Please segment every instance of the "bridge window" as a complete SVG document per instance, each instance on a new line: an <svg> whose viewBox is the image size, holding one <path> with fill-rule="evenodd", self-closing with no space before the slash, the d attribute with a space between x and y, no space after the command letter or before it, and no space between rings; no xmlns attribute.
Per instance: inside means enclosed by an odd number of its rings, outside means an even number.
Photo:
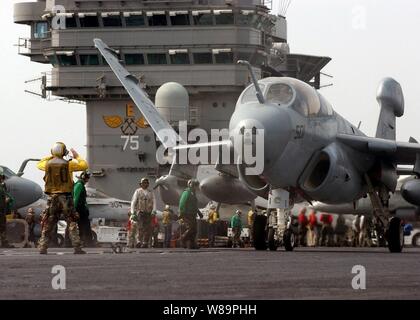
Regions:
<svg viewBox="0 0 420 320"><path fill-rule="evenodd" d="M159 53L156 53L152 54L147 54L148 63L152 65L162 65L167 64L167 58L165 53L161 54Z"/></svg>
<svg viewBox="0 0 420 320"><path fill-rule="evenodd" d="M215 60L217 64L232 64L233 62L233 54L231 50L232 49L215 49L214 48L213 53L215 57Z"/></svg>
<svg viewBox="0 0 420 320"><path fill-rule="evenodd" d="M119 12L114 12L116 13L102 13L102 18L104 27L120 27L122 26L122 22L121 17Z"/></svg>
<svg viewBox="0 0 420 320"><path fill-rule="evenodd" d="M193 53L193 57L195 65L196 64L212 64L213 62L213 57L211 52L196 52L198 53Z"/></svg>
<svg viewBox="0 0 420 320"><path fill-rule="evenodd" d="M72 16L70 16L66 17L66 28L68 29L77 28L77 21L73 14Z"/></svg>
<svg viewBox="0 0 420 320"><path fill-rule="evenodd" d="M54 55L48 55L47 58L50 63L55 67L58 65L58 61L56 56Z"/></svg>
<svg viewBox="0 0 420 320"><path fill-rule="evenodd" d="M253 61L255 54L255 52L253 51L246 52L244 51L238 51L240 52L236 52L236 56L237 60L245 60L251 62L251 64L254 64Z"/></svg>
<svg viewBox="0 0 420 320"><path fill-rule="evenodd" d="M37 39L42 39L47 38L48 34L48 22L37 22L36 24L35 22L34 33L34 38Z"/></svg>
<svg viewBox="0 0 420 320"><path fill-rule="evenodd" d="M190 64L190 60L189 55L187 50L175 50L171 51L170 49L169 53L171 61L171 64Z"/></svg>
<svg viewBox="0 0 420 320"><path fill-rule="evenodd" d="M216 10L214 11L215 17L216 25L230 25L234 24L234 15L232 11L233 10Z"/></svg>
<svg viewBox="0 0 420 320"><path fill-rule="evenodd" d="M193 15L194 25L213 25L213 15L212 15L210 10L205 10L201 11L193 11Z"/></svg>
<svg viewBox="0 0 420 320"><path fill-rule="evenodd" d="M79 17L80 25L82 28L98 28L99 26L99 21L97 16L96 13L79 13Z"/></svg>
<svg viewBox="0 0 420 320"><path fill-rule="evenodd" d="M244 26L255 27L258 19L258 17L253 10L242 10L240 14L237 17L237 21L238 25Z"/></svg>
<svg viewBox="0 0 420 320"><path fill-rule="evenodd" d="M136 27L145 26L145 19L142 13L143 12L136 12L134 13L124 13L126 26L129 27Z"/></svg>
<svg viewBox="0 0 420 320"><path fill-rule="evenodd" d="M167 19L166 15L164 11L160 12L147 12L149 26L167 26Z"/></svg>
<svg viewBox="0 0 420 320"><path fill-rule="evenodd" d="M95 54L91 54L85 55L81 54L83 55L79 55L80 59L80 62L82 66L95 66L100 64L99 61L99 56Z"/></svg>
<svg viewBox="0 0 420 320"><path fill-rule="evenodd" d="M143 54L125 54L125 61L126 65L144 65L144 58Z"/></svg>
<svg viewBox="0 0 420 320"><path fill-rule="evenodd" d="M77 65L77 61L75 56L73 55L75 54L69 54L67 55L58 55L58 59L60 67L61 66L73 66Z"/></svg>
<svg viewBox="0 0 420 320"><path fill-rule="evenodd" d="M189 15L187 11L183 12L170 12L170 18L172 27L173 26L181 26L190 25L190 20Z"/></svg>

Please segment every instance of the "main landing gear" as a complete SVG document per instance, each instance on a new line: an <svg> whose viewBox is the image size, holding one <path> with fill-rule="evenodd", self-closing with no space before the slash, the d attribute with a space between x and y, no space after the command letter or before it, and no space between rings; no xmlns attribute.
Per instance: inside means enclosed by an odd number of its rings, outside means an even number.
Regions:
<svg viewBox="0 0 420 320"><path fill-rule="evenodd" d="M365 174L365 179L368 186L368 193L373 207L373 211L376 222L376 231L379 240L382 239L386 241L389 251L393 253L398 253L402 252L404 245L404 234L403 225L401 219L390 214L389 209L389 193L385 186L382 186L379 190L375 190L369 176ZM377 241L380 246L382 241Z"/></svg>

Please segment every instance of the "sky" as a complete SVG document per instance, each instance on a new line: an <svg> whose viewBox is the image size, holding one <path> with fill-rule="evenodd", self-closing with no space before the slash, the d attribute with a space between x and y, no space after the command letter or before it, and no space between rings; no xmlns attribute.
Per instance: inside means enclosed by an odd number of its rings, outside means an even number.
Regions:
<svg viewBox="0 0 420 320"><path fill-rule="evenodd" d="M379 82L385 77L391 76L401 83L405 96L406 108L405 115L397 121L397 140L408 141L410 135L420 140L420 129L417 124L420 117L420 87L415 73L420 72L420 43L416 34L420 28L420 2L416 0L293 0L286 15L288 22L288 39L292 53L328 56L333 59L323 71L334 78L323 77L322 83L334 85L321 89L321 93L331 102L337 112L356 125L362 120L361 130L371 137L375 134L379 110L376 100L376 92ZM1 140L0 163L16 171L24 159L47 156L54 141L62 141L74 148L84 157L86 156L86 123L85 106L58 101L47 102L38 97L24 93L25 88L33 89L35 85L24 85L25 81L39 77L41 73L50 70L50 66L30 62L29 58L18 55L17 43L19 37L29 37L29 26L13 24L13 4L22 1L14 0L1 0L0 21L2 40L0 44L0 70L2 74L0 81L0 134ZM29 164L24 176L41 184L42 180L42 173L36 169L35 164ZM283 0L274 0L274 12Z"/></svg>

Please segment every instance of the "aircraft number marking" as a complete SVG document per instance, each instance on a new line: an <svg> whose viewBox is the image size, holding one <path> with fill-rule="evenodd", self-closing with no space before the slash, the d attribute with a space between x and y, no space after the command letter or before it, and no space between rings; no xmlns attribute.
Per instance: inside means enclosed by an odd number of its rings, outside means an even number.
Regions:
<svg viewBox="0 0 420 320"><path fill-rule="evenodd" d="M124 152L127 148L129 146L131 150L136 151L134 150L139 150L139 136L133 136L129 135L125 136L124 135L120 137L125 141L123 149Z"/></svg>
<svg viewBox="0 0 420 320"><path fill-rule="evenodd" d="M111 208L122 208L122 204L116 201L114 202L110 202L109 205Z"/></svg>

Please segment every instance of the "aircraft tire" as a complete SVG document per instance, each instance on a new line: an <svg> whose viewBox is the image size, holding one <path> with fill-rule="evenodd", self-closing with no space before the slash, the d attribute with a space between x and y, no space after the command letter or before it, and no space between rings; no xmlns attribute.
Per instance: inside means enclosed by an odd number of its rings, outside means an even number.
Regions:
<svg viewBox="0 0 420 320"><path fill-rule="evenodd" d="M254 220L253 229L254 248L259 251L263 251L267 249L266 237L266 233L267 217L263 215L256 215Z"/></svg>
<svg viewBox="0 0 420 320"><path fill-rule="evenodd" d="M286 230L284 234L283 239L284 246L286 251L293 251L295 244L295 236L292 230L288 229L289 230Z"/></svg>
<svg viewBox="0 0 420 320"><path fill-rule="evenodd" d="M270 251L276 251L278 247L277 242L275 239L275 231L277 231L273 228L269 228L268 235L268 247Z"/></svg>
<svg viewBox="0 0 420 320"><path fill-rule="evenodd" d="M404 245L404 234L403 227L401 223L401 219L397 217L392 217L394 218L391 218L387 232L387 237L388 247L391 253L401 253Z"/></svg>

